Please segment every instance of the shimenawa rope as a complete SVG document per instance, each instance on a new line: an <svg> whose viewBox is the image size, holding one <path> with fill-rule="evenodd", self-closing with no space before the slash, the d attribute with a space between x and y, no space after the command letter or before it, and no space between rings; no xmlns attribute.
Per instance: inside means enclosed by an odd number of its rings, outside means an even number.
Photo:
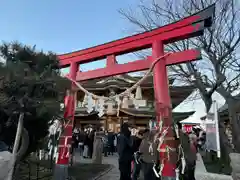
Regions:
<svg viewBox="0 0 240 180"><path fill-rule="evenodd" d="M146 74L136 83L131 87L127 89L123 92L119 94L112 97L108 97L100 96L94 94L85 89L82 85L67 75L68 76L64 76L67 78L71 81L75 83L78 88L86 94L92 96L92 98L97 99L101 99L101 98L105 100L109 100L121 97L125 95L128 95L135 89L144 81L145 81L149 74L151 73L157 62L166 57L170 55L172 53L166 53L166 54L160 57L159 57L154 61L153 62L150 67Z"/></svg>

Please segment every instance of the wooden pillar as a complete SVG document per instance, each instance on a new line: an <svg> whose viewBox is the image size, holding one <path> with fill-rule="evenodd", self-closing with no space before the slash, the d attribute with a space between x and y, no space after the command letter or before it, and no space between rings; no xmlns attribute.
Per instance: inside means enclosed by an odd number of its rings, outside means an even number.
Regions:
<svg viewBox="0 0 240 180"><path fill-rule="evenodd" d="M108 129L108 118L109 117L105 118L104 123L104 128L106 132Z"/></svg>
<svg viewBox="0 0 240 180"><path fill-rule="evenodd" d="M134 117L133 116L132 121L133 125L136 126L136 118Z"/></svg>
<svg viewBox="0 0 240 180"><path fill-rule="evenodd" d="M113 122L113 131L115 134L117 130L116 127L117 120L118 120L116 116L115 119L111 122Z"/></svg>
<svg viewBox="0 0 240 180"><path fill-rule="evenodd" d="M120 126L121 127L123 123L123 118L121 116L119 120L120 120L120 124L119 122Z"/></svg>

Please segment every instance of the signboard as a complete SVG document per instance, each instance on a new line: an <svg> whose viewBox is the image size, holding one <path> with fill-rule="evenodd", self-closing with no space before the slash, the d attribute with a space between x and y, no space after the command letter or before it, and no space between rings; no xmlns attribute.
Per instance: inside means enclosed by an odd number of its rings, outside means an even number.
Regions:
<svg viewBox="0 0 240 180"><path fill-rule="evenodd" d="M217 104L215 101L213 104L213 113L208 113L205 126L206 126L206 148L209 152L211 150L217 152L217 155L220 159L220 145L219 134L218 117Z"/></svg>
<svg viewBox="0 0 240 180"><path fill-rule="evenodd" d="M184 125L183 127L186 133L187 132L188 133L192 131L193 126L191 125L186 125L188 124Z"/></svg>
<svg viewBox="0 0 240 180"><path fill-rule="evenodd" d="M215 123L209 124L211 123L207 123L206 126L206 146L207 150L208 150L211 151L209 150L217 151L216 134L216 127Z"/></svg>

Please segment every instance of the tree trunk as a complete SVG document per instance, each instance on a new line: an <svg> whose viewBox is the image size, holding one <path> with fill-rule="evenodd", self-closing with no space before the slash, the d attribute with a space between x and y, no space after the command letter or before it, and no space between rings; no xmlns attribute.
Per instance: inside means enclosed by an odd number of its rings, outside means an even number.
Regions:
<svg viewBox="0 0 240 180"><path fill-rule="evenodd" d="M13 166L10 171L8 175L8 178L6 179L11 180L12 180L12 177L14 169L17 156L17 154L21 138L21 137L23 126L24 113L21 113L19 117L18 125L16 134L15 139L14 146L12 154L13 154Z"/></svg>
<svg viewBox="0 0 240 180"><path fill-rule="evenodd" d="M221 122L220 120L219 125L219 133L220 139L221 155L222 153L221 157L224 161L228 163L230 162L229 155L231 152L232 154L232 148L229 142L227 134L225 132L226 126L225 128L224 122Z"/></svg>
<svg viewBox="0 0 240 180"><path fill-rule="evenodd" d="M234 150L239 153L240 153L240 135L239 131L240 127L240 123L238 122L237 111L237 106L238 108L237 104L240 103L236 100L232 99L230 99L226 100L226 101L228 105L229 117L232 133L232 142L234 146Z"/></svg>
<svg viewBox="0 0 240 180"><path fill-rule="evenodd" d="M25 156L29 145L29 138L28 131L24 128L23 127L21 139L21 144L19 149L16 155L16 159L15 166L14 170L13 175L15 178L16 179L20 179L20 173L21 159L22 161Z"/></svg>
<svg viewBox="0 0 240 180"><path fill-rule="evenodd" d="M226 101L228 105L229 118L231 127L232 135L232 143L234 146L234 150L238 153L231 153L230 155L232 171L232 176L233 180L240 180L240 153L240 141L239 124L237 114L238 101L232 98L230 99L226 99Z"/></svg>
<svg viewBox="0 0 240 180"><path fill-rule="evenodd" d="M234 146L234 150L238 152L240 152L240 144L239 129L240 125L238 121L237 114L237 107L239 107L240 101L239 99L233 96L228 92L227 92L223 86L220 86L217 90L218 93L223 96L226 101L226 103L228 106L228 111L230 127L232 134L232 143Z"/></svg>
<svg viewBox="0 0 240 180"><path fill-rule="evenodd" d="M230 154L231 162L232 172L232 176L233 180L240 180L240 154L238 153L232 153Z"/></svg>
<svg viewBox="0 0 240 180"><path fill-rule="evenodd" d="M21 141L21 145L17 153L16 158L16 163L18 163L25 155L26 157L26 153L28 149L29 143L29 136L28 131L24 128L23 127Z"/></svg>

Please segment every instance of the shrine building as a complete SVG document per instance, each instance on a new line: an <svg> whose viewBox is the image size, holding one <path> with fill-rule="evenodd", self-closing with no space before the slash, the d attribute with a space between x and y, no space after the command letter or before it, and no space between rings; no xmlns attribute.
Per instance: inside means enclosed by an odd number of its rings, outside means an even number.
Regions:
<svg viewBox="0 0 240 180"><path fill-rule="evenodd" d="M117 133L120 129L120 125L124 122L127 122L133 126L138 128L149 127L149 120L155 119L154 98L153 77L149 76L136 90L132 92L131 97L124 97L121 105L119 109L117 103L113 100L109 100L105 102L104 109L105 107L104 114L100 117L97 111L87 112L87 100L86 96L83 91L77 90L77 102L75 114L75 126L80 128L85 127L91 125L101 127L106 130L111 130ZM141 77L138 76L136 77L125 74L106 78L83 81L81 81L81 85L90 92L97 95L101 96L110 97L119 94L135 84ZM172 104L172 110L176 107L190 95L194 90L194 86L172 86L174 79L169 79L170 93ZM173 117L174 121L178 121L182 120L186 118L194 113L193 111L189 112L173 112Z"/></svg>

